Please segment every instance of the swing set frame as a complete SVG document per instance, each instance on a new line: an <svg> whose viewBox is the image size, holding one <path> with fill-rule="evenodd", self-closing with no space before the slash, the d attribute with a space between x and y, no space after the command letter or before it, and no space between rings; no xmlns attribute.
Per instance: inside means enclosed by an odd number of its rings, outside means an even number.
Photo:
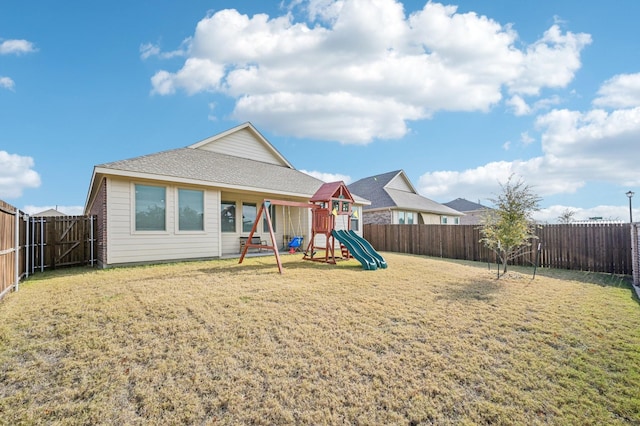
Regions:
<svg viewBox="0 0 640 426"><path fill-rule="evenodd" d="M238 263L241 264L249 248L255 248L271 250L274 252L278 268L280 274L282 274L282 263L280 257L275 234L269 209L270 205L276 205L289 207L308 208L313 210L319 208L320 206L316 204L283 200L264 199L257 213L255 222L254 223L242 252ZM261 220L263 214L264 214L268 225L271 245L256 244L252 243L253 239L252 238Z"/></svg>

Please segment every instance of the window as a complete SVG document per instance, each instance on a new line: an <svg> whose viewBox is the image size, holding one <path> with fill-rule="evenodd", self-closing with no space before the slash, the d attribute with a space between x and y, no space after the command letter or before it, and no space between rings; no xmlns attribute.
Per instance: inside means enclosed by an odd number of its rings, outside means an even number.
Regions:
<svg viewBox="0 0 640 426"><path fill-rule="evenodd" d="M221 232L236 232L236 206L235 202L223 201L221 203Z"/></svg>
<svg viewBox="0 0 640 426"><path fill-rule="evenodd" d="M276 232L276 206L272 204L269 207L269 213L271 220L273 231ZM269 229L268 224L266 218L266 214L263 213L263 232L268 233Z"/></svg>
<svg viewBox="0 0 640 426"><path fill-rule="evenodd" d="M195 190L179 189L178 192L179 218L179 225L178 229L181 231L204 231L204 192L200 190Z"/></svg>
<svg viewBox="0 0 640 426"><path fill-rule="evenodd" d="M441 224L447 224L447 217L445 216L441 216Z"/></svg>
<svg viewBox="0 0 640 426"><path fill-rule="evenodd" d="M355 207L353 207L351 218L351 229L355 231L359 231L359 220L360 212L359 208Z"/></svg>
<svg viewBox="0 0 640 426"><path fill-rule="evenodd" d="M250 232L256 219L257 211L255 203L243 203L242 208L242 232Z"/></svg>
<svg viewBox="0 0 640 426"><path fill-rule="evenodd" d="M400 211L399 213L398 211L398 224L405 224L405 212Z"/></svg>
<svg viewBox="0 0 640 426"><path fill-rule="evenodd" d="M414 224L414 213L412 212L407 212L406 215L407 219L406 223L409 224Z"/></svg>
<svg viewBox="0 0 640 426"><path fill-rule="evenodd" d="M456 224L456 225L460 223L460 219L459 217L455 217L454 220L454 224Z"/></svg>
<svg viewBox="0 0 640 426"><path fill-rule="evenodd" d="M164 231L166 228L166 191L165 187L154 186L135 184L135 231Z"/></svg>

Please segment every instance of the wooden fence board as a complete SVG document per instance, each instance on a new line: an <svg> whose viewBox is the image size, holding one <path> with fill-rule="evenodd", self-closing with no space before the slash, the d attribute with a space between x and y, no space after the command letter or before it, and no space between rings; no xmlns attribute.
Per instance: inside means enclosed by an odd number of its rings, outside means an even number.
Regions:
<svg viewBox="0 0 640 426"><path fill-rule="evenodd" d="M530 240L531 248L525 254L511 263L519 265L532 265L537 261L539 266L551 268L579 270L631 275L633 270L631 254L630 224L572 224L568 225L541 225L536 231L537 239ZM486 262L496 262L496 256L480 242L481 238L479 227L475 225L380 225L366 224L363 228L364 237L378 250ZM540 254L535 253L540 243Z"/></svg>

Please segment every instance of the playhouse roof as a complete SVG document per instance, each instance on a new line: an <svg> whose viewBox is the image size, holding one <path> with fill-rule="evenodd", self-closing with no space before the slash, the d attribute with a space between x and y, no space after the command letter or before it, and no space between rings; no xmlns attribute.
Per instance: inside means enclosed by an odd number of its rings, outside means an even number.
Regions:
<svg viewBox="0 0 640 426"><path fill-rule="evenodd" d="M351 202L354 202L354 199L346 185L343 181L338 181L336 182L324 183L309 200L312 202L325 201L329 201L333 199L345 199Z"/></svg>

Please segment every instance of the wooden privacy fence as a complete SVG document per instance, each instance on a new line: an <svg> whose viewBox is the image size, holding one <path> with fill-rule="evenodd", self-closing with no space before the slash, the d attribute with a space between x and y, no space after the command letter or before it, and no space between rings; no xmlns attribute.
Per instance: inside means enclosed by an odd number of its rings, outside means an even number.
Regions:
<svg viewBox="0 0 640 426"><path fill-rule="evenodd" d="M26 251L24 246L26 227L23 225L26 215L12 206L0 200L0 298L13 288L17 289L19 281L24 275L26 271L26 264L20 261Z"/></svg>
<svg viewBox="0 0 640 426"><path fill-rule="evenodd" d="M537 257L538 266L552 268L631 275L633 270L632 264L630 224L571 224L567 225L545 225L538 228L536 232L538 240L531 240L532 246L530 252L512 262L517 265L534 265ZM487 262L496 262L495 254L483 245L478 225L384 225L366 224L363 229L363 235L378 250L448 258ZM539 243L540 253L536 253Z"/></svg>
<svg viewBox="0 0 640 426"><path fill-rule="evenodd" d="M74 216L30 217L16 208L0 200L0 298L12 289L18 290L20 280L36 272L61 267L85 265L94 265L96 240L94 236L94 228L95 216Z"/></svg>

